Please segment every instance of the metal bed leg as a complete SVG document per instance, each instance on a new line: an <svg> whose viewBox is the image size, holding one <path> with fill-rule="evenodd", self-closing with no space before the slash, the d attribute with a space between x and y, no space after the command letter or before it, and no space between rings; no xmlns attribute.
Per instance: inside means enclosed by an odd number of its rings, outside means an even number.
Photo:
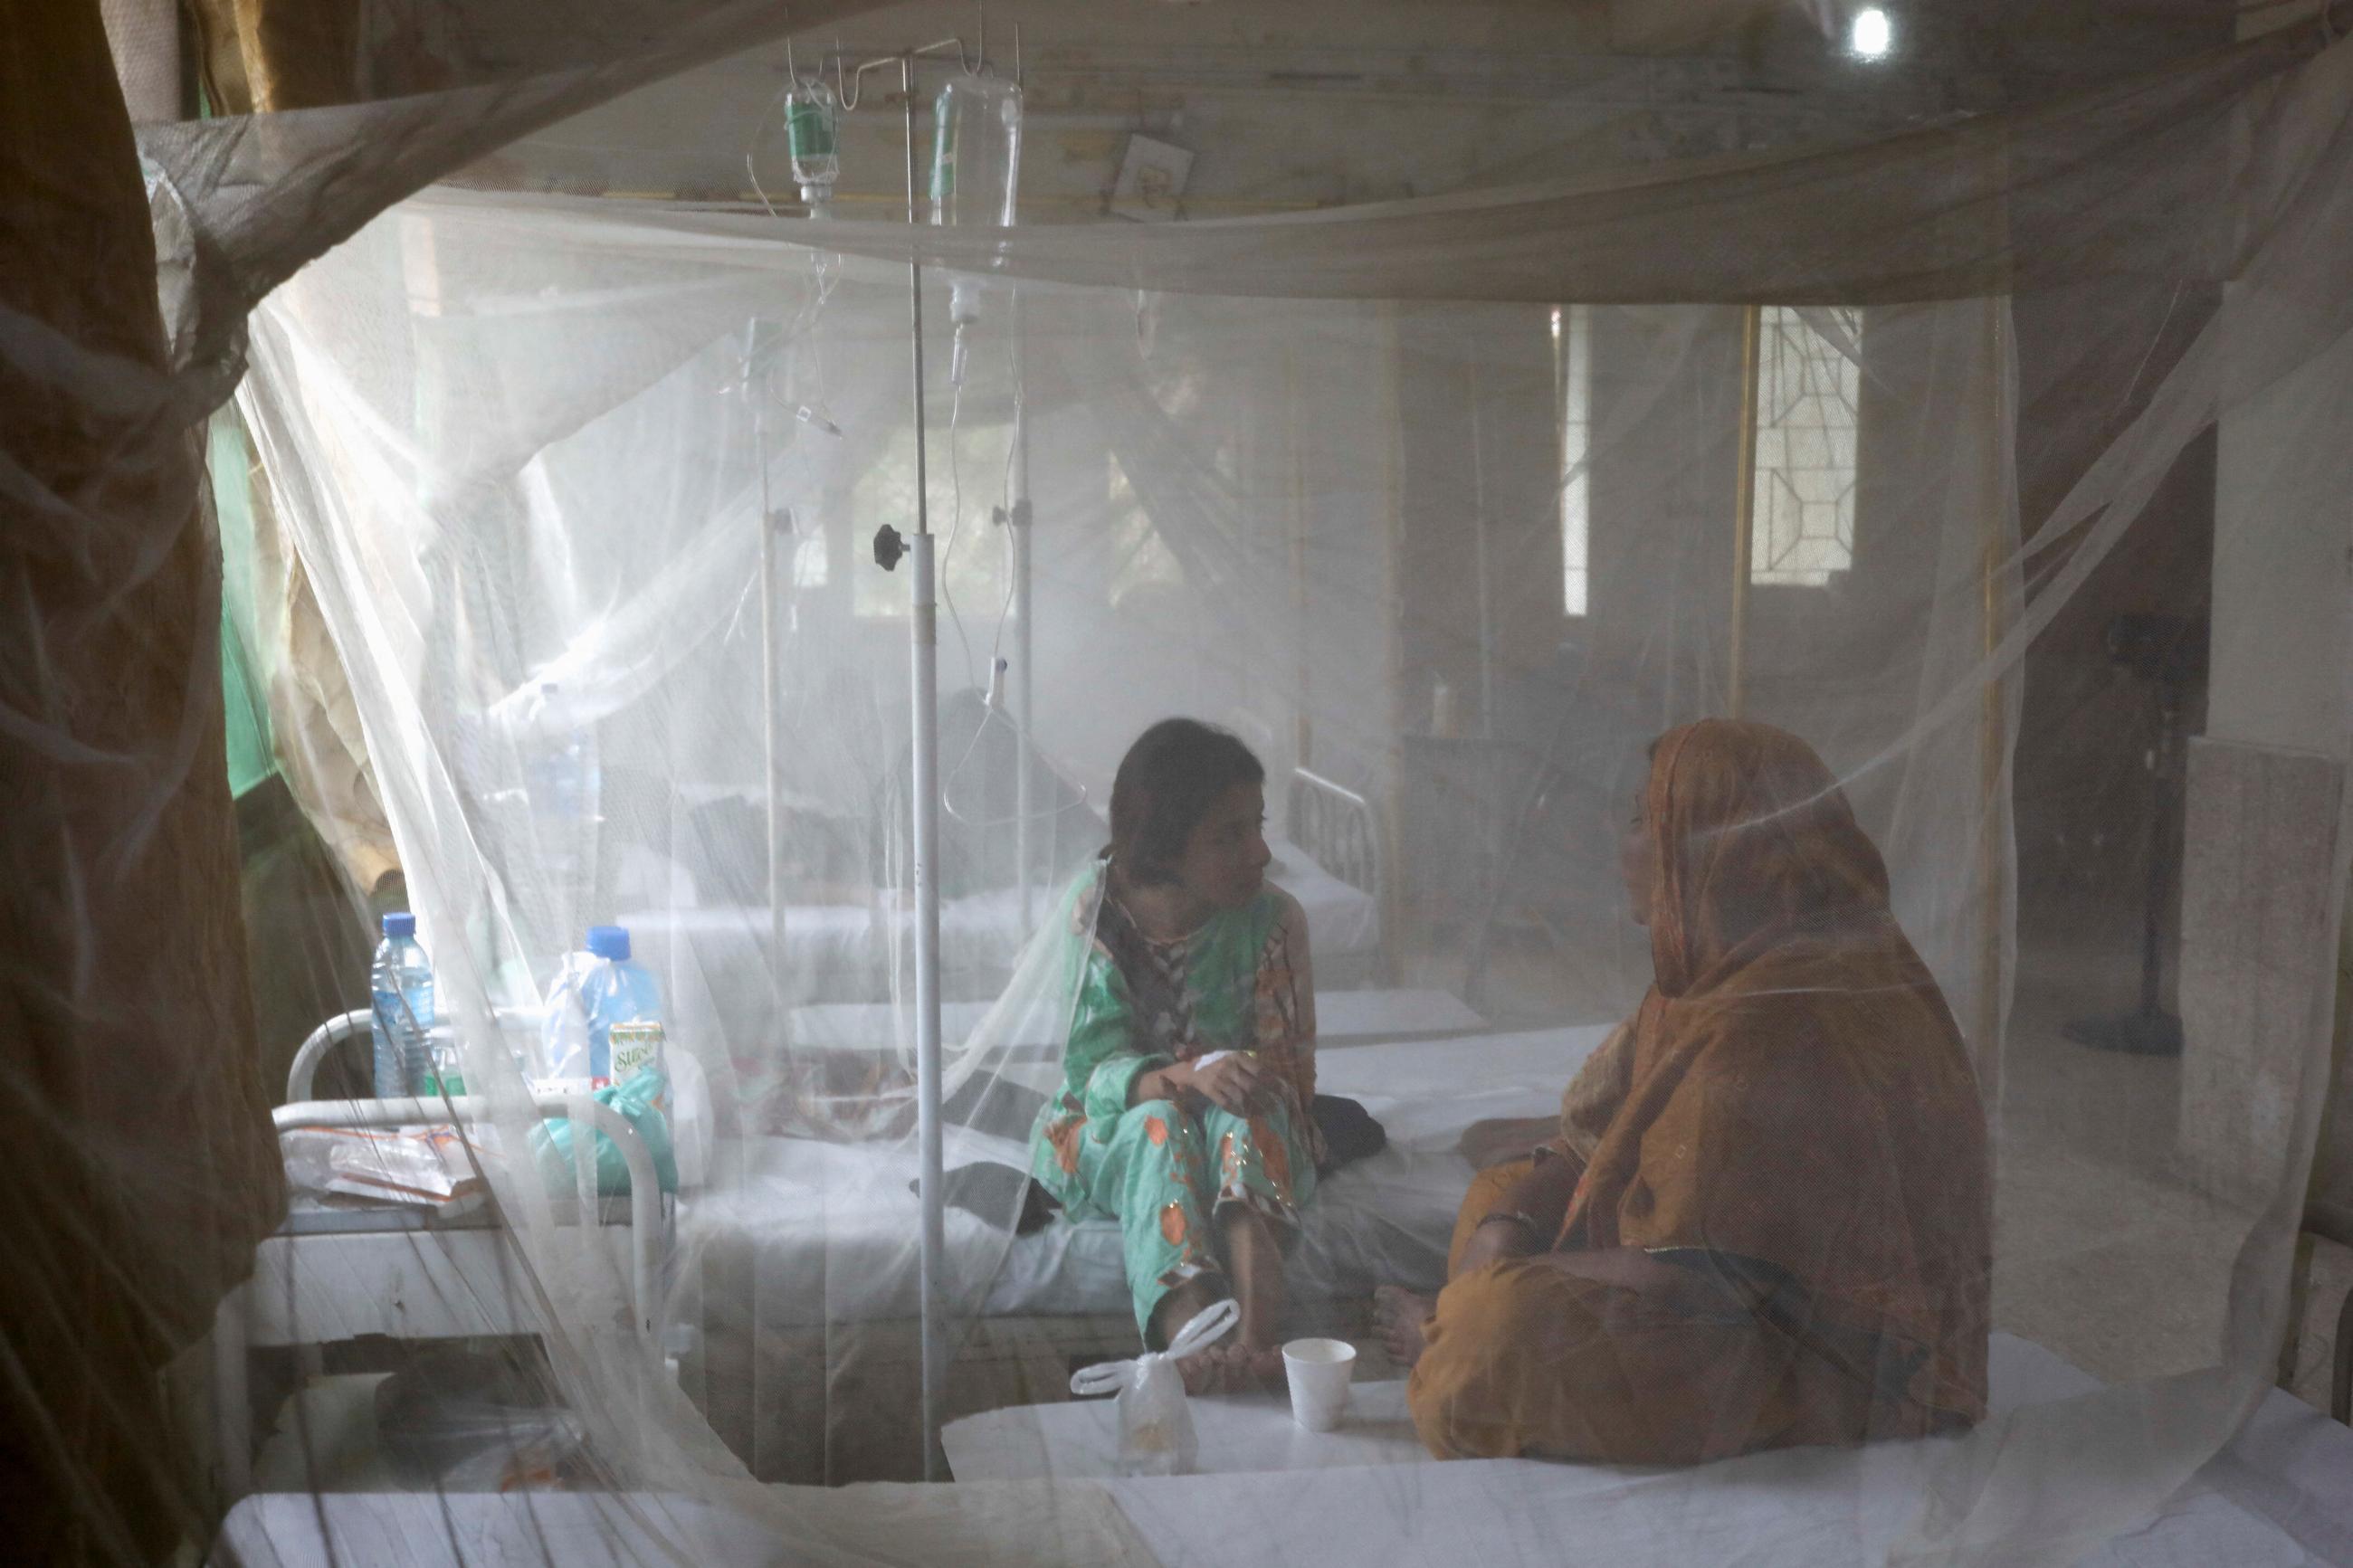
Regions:
<svg viewBox="0 0 2353 1568"><path fill-rule="evenodd" d="M2353 1289L2348 1291L2337 1317L2334 1337L2330 1414L2339 1423L2353 1426Z"/></svg>
<svg viewBox="0 0 2353 1568"><path fill-rule="evenodd" d="M226 1294L216 1311L212 1342L212 1392L215 1415L216 1467L220 1504L224 1511L252 1491L252 1430L245 1306L247 1286L241 1285Z"/></svg>

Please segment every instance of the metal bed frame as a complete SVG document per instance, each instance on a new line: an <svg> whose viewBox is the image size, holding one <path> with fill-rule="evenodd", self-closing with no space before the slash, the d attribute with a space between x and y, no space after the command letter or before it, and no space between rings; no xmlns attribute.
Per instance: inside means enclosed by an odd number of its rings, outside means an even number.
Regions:
<svg viewBox="0 0 2353 1568"><path fill-rule="evenodd" d="M384 1206L293 1217L258 1248L253 1277L225 1298L216 1317L214 1340L215 1411L223 1493L232 1500L250 1490L252 1447L247 1354L255 1347L311 1347L367 1332L421 1340L527 1334L544 1327L514 1289L505 1229L479 1213L442 1221L430 1211ZM619 1150L631 1177L627 1213L630 1334L657 1366L663 1353L656 1319L666 1226L663 1199L651 1153L628 1120L587 1093L533 1095L541 1118L570 1121L582 1135L603 1133ZM319 1100L308 1099L318 1065L329 1051L370 1031L371 1014L358 1010L330 1019L306 1038L289 1070L289 1102L271 1112L276 1130L480 1123L491 1121L495 1104L483 1096ZM570 1211L602 1229L623 1212L621 1199L608 1204L593 1197L593 1160L575 1161L586 1194Z"/></svg>
<svg viewBox="0 0 2353 1568"><path fill-rule="evenodd" d="M1288 787L1285 821L1290 838L1330 875L1371 897L1380 918L1377 961L1382 970L1388 969L1390 912L1385 836L1379 812L1366 797L1304 767L1293 769Z"/></svg>

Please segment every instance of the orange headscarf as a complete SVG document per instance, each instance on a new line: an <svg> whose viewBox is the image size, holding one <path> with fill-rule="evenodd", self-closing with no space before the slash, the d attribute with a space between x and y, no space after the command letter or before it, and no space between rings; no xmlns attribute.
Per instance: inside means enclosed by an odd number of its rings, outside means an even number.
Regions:
<svg viewBox="0 0 2353 1568"><path fill-rule="evenodd" d="M1828 769L1802 740L1762 723L1710 720L1668 732L1654 748L1645 815L1659 851L1651 929L1657 983L1636 1018L1630 1089L1596 1148L1564 1226L1564 1247L1705 1249L1764 1264L1795 1284L1805 1304L1793 1332L1871 1347L1887 1396L1918 1413L1975 1420L1984 1414L1989 1300L1990 1177L1983 1111L1962 1040L1936 985L1889 910L1886 868Z"/></svg>

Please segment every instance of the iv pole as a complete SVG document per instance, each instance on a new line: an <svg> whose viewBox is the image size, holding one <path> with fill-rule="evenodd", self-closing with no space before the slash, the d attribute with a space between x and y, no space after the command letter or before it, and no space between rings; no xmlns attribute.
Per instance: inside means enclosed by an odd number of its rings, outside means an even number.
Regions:
<svg viewBox="0 0 2353 1568"><path fill-rule="evenodd" d="M910 254L909 284L917 519L910 583L913 708L913 869L917 905L915 942L918 1111L922 1205L920 1266L922 1334L921 1383L925 1479L942 1479L940 1442L946 1358L940 1298L944 1251L941 1018L939 987L937 639L934 546L928 513L921 262ZM915 125L912 54L901 56L908 221L917 222Z"/></svg>
<svg viewBox="0 0 2353 1568"><path fill-rule="evenodd" d="M782 814L783 738L779 723L776 518L771 507L765 396L754 390L761 341L756 318L748 330L743 386L752 407L755 452L758 468L758 544L766 836L766 887L770 914L766 940L772 1008L777 1037L789 1051L790 1016L785 960L786 914Z"/></svg>
<svg viewBox="0 0 2353 1568"><path fill-rule="evenodd" d="M1016 731L1021 742L1017 750L1016 787L1016 850L1021 935L1025 942L1033 930L1032 839L1034 808L1032 629L1032 555L1029 437L1023 301L1017 288L1012 297L1012 370L1016 393L1013 440L1013 487L1007 523L1011 530L1016 673Z"/></svg>
<svg viewBox="0 0 2353 1568"><path fill-rule="evenodd" d="M929 521L921 261L911 252L908 273L915 472L915 532L905 543L911 562L912 771L913 871L916 906L915 940L917 1092L921 1200L920 1274L922 1336L921 1404L926 1480L943 1479L944 1469L939 1441L947 1363L942 1294L944 1265L943 1077L939 976L937 628L935 542ZM917 224L916 109L913 88L915 59L953 50L968 74L986 61L984 35L981 63L966 59L961 39L954 37L861 63L848 77L860 81L871 70L898 67L902 98L908 222ZM887 529L877 541L878 557L886 569L895 564ZM857 100L845 79L839 89L844 112L854 110Z"/></svg>

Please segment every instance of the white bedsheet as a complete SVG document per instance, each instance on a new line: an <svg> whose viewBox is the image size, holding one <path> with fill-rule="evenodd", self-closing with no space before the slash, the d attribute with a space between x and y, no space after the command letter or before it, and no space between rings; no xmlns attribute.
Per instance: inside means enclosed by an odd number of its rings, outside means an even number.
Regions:
<svg viewBox="0 0 2353 1568"><path fill-rule="evenodd" d="M1454 1150L1464 1128L1484 1117L1544 1115L1556 1110L1561 1089L1609 1028L1601 1025L1337 1049L1318 1058L1324 1091L1360 1100L1389 1132L1389 1148L1332 1174L1307 1206L1288 1277L1294 1300L1361 1293L1384 1281L1432 1289L1440 1283L1453 1221L1472 1171ZM744 1185L701 1200L683 1219L691 1245L751 1247L765 1322L913 1317L919 1305L911 1258L920 1219L913 1151L899 1146L840 1145L797 1139L760 1139ZM1117 1226L1109 1221L1057 1222L1012 1244L980 1218L951 1208L946 1216L949 1288L964 1300L1004 1260L982 1298L987 1314L1120 1314L1131 1310ZM948 1166L987 1159L1027 1168L1025 1146L952 1128Z"/></svg>
<svg viewBox="0 0 2353 1568"><path fill-rule="evenodd" d="M1291 1419L1287 1399L1278 1392L1200 1396L1191 1405L1200 1444L1193 1474L1212 1475L1428 1465L1432 1462L1412 1423L1403 1378L1356 1383L1341 1426L1329 1434L1303 1434ZM958 1481L1117 1478L1117 1413L1112 1401L1092 1400L1003 1407L947 1423L942 1444ZM1999 1331L1989 1336L1989 1403L1994 1415L2095 1392L2097 1381L2043 1346Z"/></svg>
<svg viewBox="0 0 2353 1568"><path fill-rule="evenodd" d="M1929 1469L1953 1440L1935 1439L1846 1450L1810 1449L1757 1455L1685 1470L1651 1470L1498 1460L1105 1482L1165 1568L1271 1568L1369 1563L1387 1568L1556 1568L1567 1563L1614 1568L1881 1568L1923 1510ZM2348 1568L2353 1544L2353 1432L2274 1389L2242 1433L2168 1499L2150 1523L2073 1554L2074 1568ZM2096 1390L2095 1382L2037 1345L1996 1336L1997 1409L2057 1403ZM2083 1455L2083 1486L2098 1486L2104 1456Z"/></svg>
<svg viewBox="0 0 2353 1568"><path fill-rule="evenodd" d="M885 1549L911 1509L933 1509L926 1563L1119 1562L1121 1542L1094 1515L1106 1490L1164 1568L1551 1568L1588 1562L1614 1568L1877 1568L1921 1506L1923 1469L1939 1441L1757 1456L1689 1471L1661 1472L1504 1461L1197 1476L1169 1479L861 1488L783 1494L835 1540L858 1540L863 1517ZM701 1568L756 1568L801 1557L777 1532L720 1506L670 1497L534 1494L264 1494L236 1505L209 1559L213 1568L323 1568L339 1562L423 1568L516 1568L574 1563L608 1568L666 1560L658 1542L681 1546ZM2270 1392L2244 1429L2168 1500L2152 1522L2079 1553L2075 1568L2347 1568L2353 1557L2353 1433L2278 1391ZM1996 1376L2008 1399L2066 1400L2092 1387L2090 1380L2035 1346L1997 1342ZM1039 1519L1068 1521L1039 1538Z"/></svg>
<svg viewBox="0 0 2353 1568"><path fill-rule="evenodd" d="M269 1494L246 1498L234 1507L208 1559L209 1568L800 1568L804 1565L919 1564L930 1568L1153 1568L1148 1552L1103 1491L1018 1484L954 1488L912 1483L872 1483L849 1488L775 1487L761 1500L761 1513L675 1494L607 1492Z"/></svg>
<svg viewBox="0 0 2353 1568"><path fill-rule="evenodd" d="M1316 1000L1319 1039L1326 1045L1370 1037L1432 1036L1479 1030L1486 1021L1452 994L1432 989L1319 990ZM792 1040L796 1048L871 1047L892 1045L913 1037L913 1000L902 997L902 1003L829 1003L796 1007L792 1013ZM993 1001L946 1002L942 1008L942 1037L950 1043L966 1039L995 1005ZM1054 1047L1056 1020L1040 1016L1028 1037L1006 1042L1027 1047Z"/></svg>

